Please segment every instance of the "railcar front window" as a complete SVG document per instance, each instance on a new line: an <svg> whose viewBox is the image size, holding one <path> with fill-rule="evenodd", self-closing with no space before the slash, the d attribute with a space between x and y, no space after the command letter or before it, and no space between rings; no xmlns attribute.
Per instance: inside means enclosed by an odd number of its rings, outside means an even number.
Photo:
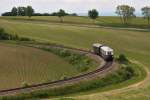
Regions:
<svg viewBox="0 0 150 100"><path fill-rule="evenodd" d="M108 55L112 55L112 53L110 52L108 52Z"/></svg>

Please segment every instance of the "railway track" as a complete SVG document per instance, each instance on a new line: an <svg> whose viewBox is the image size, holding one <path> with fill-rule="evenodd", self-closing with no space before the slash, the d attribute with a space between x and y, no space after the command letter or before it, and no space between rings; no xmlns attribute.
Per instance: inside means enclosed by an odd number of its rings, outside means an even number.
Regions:
<svg viewBox="0 0 150 100"><path fill-rule="evenodd" d="M96 77L100 75L104 72L108 72L105 70L107 70L112 67L113 61L109 61L111 62L105 62L105 64L103 66L99 65L100 66L97 70L81 75L65 79L56 81L50 82L39 84L32 85L27 87L22 87L10 89L4 90L0 90L0 96L16 95L17 94L23 93L27 93L39 90L50 89L50 88L59 86L65 84L72 83L76 83L84 79L88 79ZM45 48L49 48L53 47L62 48L73 50L84 53L94 55L92 56L96 56L100 58L100 56L96 55L90 51L88 51L80 49L71 48L62 46L55 46L57 45L53 46L52 45L50 46L45 46ZM27 45L31 47L40 48L38 47L42 45L33 45L35 46Z"/></svg>

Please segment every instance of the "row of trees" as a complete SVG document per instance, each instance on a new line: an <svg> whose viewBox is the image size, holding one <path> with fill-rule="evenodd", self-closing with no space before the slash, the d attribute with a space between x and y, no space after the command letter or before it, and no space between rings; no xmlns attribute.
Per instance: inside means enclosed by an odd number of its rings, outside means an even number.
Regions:
<svg viewBox="0 0 150 100"><path fill-rule="evenodd" d="M6 16L29 16L27 17L36 16L58 16L60 18L60 22L63 22L63 17L68 15L77 16L77 14L73 13L75 14L70 14L66 13L63 9L61 9L57 12L55 12L51 14L46 13L42 14L38 13L34 13L34 8L33 10L32 6L29 6L25 7L13 7L11 11L12 12L7 12L1 15ZM135 12L135 8L128 5L121 5L117 6L116 10L116 14L121 17L120 18L122 22L122 23L127 24L131 19L136 17ZM144 18L148 20L148 24L150 24L150 6L146 6L142 8L142 10L141 8L142 14L144 17ZM93 22L95 22L96 18L98 18L99 14L99 12L95 9L90 10L88 11L88 15L92 20L93 18Z"/></svg>
<svg viewBox="0 0 150 100"><path fill-rule="evenodd" d="M12 12L6 12L1 15L3 16L27 16L31 17L34 13L34 8L33 10L32 6L28 6L26 7L13 7L11 11Z"/></svg>
<svg viewBox="0 0 150 100"><path fill-rule="evenodd" d="M150 24L150 7L146 6L147 7L144 7L141 9L142 11L143 16L144 14L144 18L148 20L148 24Z"/></svg>
<svg viewBox="0 0 150 100"><path fill-rule="evenodd" d="M135 12L135 8L128 5L119 5L118 7L117 5L116 14L118 14L119 15L122 22L126 24L133 18L136 17ZM148 24L150 24L150 7L148 6L146 6L141 9L142 13L142 14L144 17L144 18L148 20Z"/></svg>
<svg viewBox="0 0 150 100"><path fill-rule="evenodd" d="M122 23L127 24L131 19L136 17L135 12L135 8L128 5L119 5L119 7L118 5L116 9L116 13L119 17L120 15L120 18L122 22ZM144 18L148 20L148 24L150 24L150 7L148 6L146 6L141 9L142 13L142 14L144 17ZM88 15L91 19L95 20L98 16L99 15L97 10L96 9L92 9L94 10L90 10L88 13Z"/></svg>
<svg viewBox="0 0 150 100"><path fill-rule="evenodd" d="M63 17L66 16L70 15L73 16L77 16L77 14L76 13L70 14L66 13L65 10L61 9L57 12L53 12L52 14L46 13L43 14L39 13L35 13L33 8L31 7L33 6L28 6L26 7L13 7L11 11L12 12L6 12L1 15L4 16L28 16L30 18L32 16L58 16L60 20L60 22L63 22ZM89 17L93 19L94 22L95 20L99 15L98 11L95 9L91 10L89 12Z"/></svg>
<svg viewBox="0 0 150 100"><path fill-rule="evenodd" d="M34 13L33 16L57 16L57 12L52 12L54 13ZM67 13L64 15L69 16L79 16L75 13L69 14Z"/></svg>
<svg viewBox="0 0 150 100"><path fill-rule="evenodd" d="M13 7L11 11L12 12L6 12L1 15L4 16L28 16L29 18L33 16L58 16L59 17L61 22L63 22L63 17L66 16L79 16L75 13L71 14L67 13L62 9L61 8L58 12L54 12L50 14L48 13L42 13L44 14L39 13L35 13L35 10L31 7L33 6L28 6L26 7Z"/></svg>

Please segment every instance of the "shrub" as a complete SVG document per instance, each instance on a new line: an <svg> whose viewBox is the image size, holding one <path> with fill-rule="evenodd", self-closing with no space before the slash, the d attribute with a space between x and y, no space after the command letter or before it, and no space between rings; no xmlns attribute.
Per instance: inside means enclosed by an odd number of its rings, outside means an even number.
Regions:
<svg viewBox="0 0 150 100"><path fill-rule="evenodd" d="M8 40L19 40L19 36L17 34L13 35L10 34L10 39Z"/></svg>
<svg viewBox="0 0 150 100"><path fill-rule="evenodd" d="M19 37L16 33L15 35L4 32L6 31L2 28L0 28L0 40L13 40L26 41L34 41L30 39L25 37Z"/></svg>
<svg viewBox="0 0 150 100"><path fill-rule="evenodd" d="M62 75L62 78L61 76L60 80L64 80L68 78L67 77L66 75Z"/></svg>
<svg viewBox="0 0 150 100"><path fill-rule="evenodd" d="M16 39L18 38L15 39L22 41L34 41L26 37L19 37L21 38Z"/></svg>
<svg viewBox="0 0 150 100"><path fill-rule="evenodd" d="M82 72L86 72L89 68L89 67L81 65L78 65L77 68L78 71Z"/></svg>
<svg viewBox="0 0 150 100"><path fill-rule="evenodd" d="M64 49L60 51L60 56L65 57L67 57L71 55L71 53L65 49Z"/></svg>
<svg viewBox="0 0 150 100"><path fill-rule="evenodd" d="M3 30L5 29L0 28L0 40L9 40L11 36L12 35L10 35Z"/></svg>
<svg viewBox="0 0 150 100"><path fill-rule="evenodd" d="M118 58L119 63L125 64L129 62L129 61L124 54L120 54Z"/></svg>
<svg viewBox="0 0 150 100"><path fill-rule="evenodd" d="M64 58L66 60L71 64L76 67L76 69L80 72L84 72L88 70L90 66L93 66L94 62L94 60L93 60L86 56L86 55L73 52L70 51L65 49L57 48L48 48L40 47L40 48L53 53L59 56Z"/></svg>
<svg viewBox="0 0 150 100"><path fill-rule="evenodd" d="M28 87L30 85L26 82L23 82L22 85L22 87Z"/></svg>

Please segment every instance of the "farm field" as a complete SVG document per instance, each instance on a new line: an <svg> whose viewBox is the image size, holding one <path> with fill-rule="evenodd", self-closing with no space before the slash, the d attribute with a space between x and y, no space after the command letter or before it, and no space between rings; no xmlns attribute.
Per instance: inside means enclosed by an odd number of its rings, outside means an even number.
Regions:
<svg viewBox="0 0 150 100"><path fill-rule="evenodd" d="M115 51L116 56L122 53L126 55L130 60L135 61L142 67L146 68L148 73L150 70L150 45L149 47L150 39L150 32L148 31L142 31L121 29L114 29L98 28L94 28L75 26L66 26L62 24L49 23L44 21L34 20L36 21L27 21L21 20L15 19L17 20L0 19L0 27L4 27L6 31L13 34L18 34L18 35L27 37L32 38L38 41L50 42L64 45L79 48L87 49L91 49L91 45L96 42L98 42L106 44L112 47ZM133 87L129 88L125 88L111 92L102 93L97 93L89 95L73 97L75 99L88 100L133 100L141 98L144 100L149 100L150 96L149 97L150 91L150 87L149 78L147 78L138 86L134 85ZM41 17L42 20L48 20L48 18L46 17ZM40 16L35 18L40 19ZM84 23L84 18L83 20L81 19Z"/></svg>
<svg viewBox="0 0 150 100"><path fill-rule="evenodd" d="M57 80L61 79L63 75L65 75L69 77L79 74L79 73L73 66L63 59L49 52L29 47L20 46L12 44L0 43L0 85L0 90L4 89L8 89L12 88L19 87L23 86L24 83L30 84L34 84L51 81Z"/></svg>
<svg viewBox="0 0 150 100"><path fill-rule="evenodd" d="M2 20L1 18L0 23L0 27L4 27L8 33L16 34L27 37L35 39L40 41L44 41L49 42L56 43L68 46L76 47L77 48L92 49L91 46L93 43L98 42L102 43L107 44L114 48L117 54L124 53L130 58L133 59L138 60L142 63L149 65L150 59L148 59L150 55L149 53L150 47L148 44L150 41L150 36L149 31L145 32L146 31L128 30L124 29L122 30L114 29L96 28L92 28L76 26L67 26L60 24L51 23L39 22L38 23L30 21L28 22L20 21Z"/></svg>
<svg viewBox="0 0 150 100"><path fill-rule="evenodd" d="M127 25L122 24L122 23L119 17L115 16L101 16L98 18L97 18L95 23L93 23L93 19L92 21L89 17L86 17L82 16L84 17L78 16L77 17L71 16L66 16L64 18L63 17L64 23L77 24L85 24L94 25L96 24L101 26L116 27L120 27L135 28L145 28L149 29L150 26L148 25L147 20L142 17L137 17L131 20L129 24ZM58 17L52 16L33 16L33 17L29 19L28 17L0 17L0 19L4 19L17 20L28 21L26 20L35 21L47 22L56 23L60 23L60 19Z"/></svg>

